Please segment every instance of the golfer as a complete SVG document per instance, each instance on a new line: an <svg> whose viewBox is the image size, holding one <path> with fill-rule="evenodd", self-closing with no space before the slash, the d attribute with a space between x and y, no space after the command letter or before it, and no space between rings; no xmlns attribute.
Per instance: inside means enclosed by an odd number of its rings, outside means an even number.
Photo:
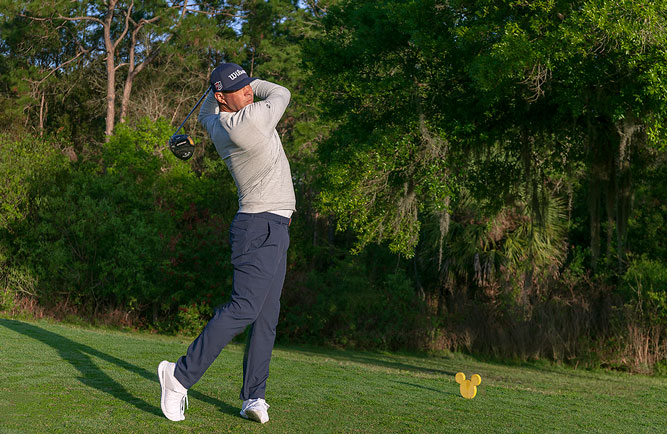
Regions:
<svg viewBox="0 0 667 434"><path fill-rule="evenodd" d="M186 354L175 363L164 361L158 365L158 374L161 386L161 408L167 418L174 421L184 420L184 410L187 403L187 392L200 378L232 338L251 325L243 363L243 383L240 395L242 401L241 416L263 423L269 420L265 392L280 307L280 297L286 270L286 255L289 243L289 227L291 215L295 210L295 198L289 164L283 149L276 127L290 100L290 92L284 87L262 80L251 78L238 64L224 63L213 70L210 77L211 91L203 103L198 120L206 128L217 151L224 160L237 186L239 202L239 210L230 226L231 260L233 267L233 287L230 301L216 309L213 317L189 347ZM255 95L261 100L253 103Z"/></svg>

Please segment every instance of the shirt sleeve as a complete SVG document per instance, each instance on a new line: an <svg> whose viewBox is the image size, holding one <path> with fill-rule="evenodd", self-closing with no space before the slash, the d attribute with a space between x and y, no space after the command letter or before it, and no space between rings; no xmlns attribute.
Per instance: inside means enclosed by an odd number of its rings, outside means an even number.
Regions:
<svg viewBox="0 0 667 434"><path fill-rule="evenodd" d="M271 134L283 115L290 101L291 95L289 90L284 87L264 80L256 79L251 82L250 85L255 95L262 100L247 107L250 116L255 122L255 126L267 136Z"/></svg>
<svg viewBox="0 0 667 434"><path fill-rule="evenodd" d="M198 120L201 124L205 125L205 121L208 116L213 115L219 115L219 108L218 103L214 96L214 93L211 91L204 100L201 106L200 111L198 116Z"/></svg>

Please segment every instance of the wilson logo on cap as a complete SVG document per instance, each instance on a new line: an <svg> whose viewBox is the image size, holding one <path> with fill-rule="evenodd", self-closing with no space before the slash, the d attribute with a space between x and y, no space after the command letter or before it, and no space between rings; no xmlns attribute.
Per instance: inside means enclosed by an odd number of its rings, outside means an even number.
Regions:
<svg viewBox="0 0 667 434"><path fill-rule="evenodd" d="M228 75L229 79L233 81L234 80L240 76L246 74L246 72L245 71L241 69L237 69L237 70L233 72L234 73Z"/></svg>

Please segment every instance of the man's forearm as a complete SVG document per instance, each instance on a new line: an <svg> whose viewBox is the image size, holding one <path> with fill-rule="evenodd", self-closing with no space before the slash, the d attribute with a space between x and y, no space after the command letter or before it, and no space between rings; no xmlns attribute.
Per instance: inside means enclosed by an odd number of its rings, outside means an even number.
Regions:
<svg viewBox="0 0 667 434"><path fill-rule="evenodd" d="M256 79L249 84L253 90L254 95L261 99L266 99L272 97L286 99L287 101L285 104L286 106L289 101L290 97L291 96L289 90L284 87L274 83L269 82L265 80Z"/></svg>

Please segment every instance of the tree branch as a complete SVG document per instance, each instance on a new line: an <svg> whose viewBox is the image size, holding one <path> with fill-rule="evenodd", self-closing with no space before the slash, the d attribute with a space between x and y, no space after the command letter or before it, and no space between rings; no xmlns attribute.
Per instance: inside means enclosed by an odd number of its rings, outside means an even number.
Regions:
<svg viewBox="0 0 667 434"><path fill-rule="evenodd" d="M315 17L320 18L324 15L327 11L326 7L321 7L318 2L317 0L306 0L306 2L311 9Z"/></svg>
<svg viewBox="0 0 667 434"><path fill-rule="evenodd" d="M248 16L244 15L237 15L232 13L228 13L215 10L213 11L205 11L194 9L190 9L184 8L184 12L190 12L204 14L212 16L224 15L225 16L236 18L245 18Z"/></svg>
<svg viewBox="0 0 667 434"><path fill-rule="evenodd" d="M57 66L51 69L51 71L44 77L39 81L36 84L38 85L42 83L49 77L57 71L57 70L62 68L68 64L74 61L81 56L90 52L92 50L90 49L84 49L82 47L78 54L74 57L65 62L64 62Z"/></svg>
<svg viewBox="0 0 667 434"><path fill-rule="evenodd" d="M179 23L184 19L186 11L187 11L187 7L188 1L186 0L184 0L182 7L180 19L179 17Z"/></svg>
<svg viewBox="0 0 667 434"><path fill-rule="evenodd" d="M59 14L57 17L36 17L28 15L22 14L18 14L18 16L24 17L31 20L36 21L52 21L56 20L75 21L92 21L96 22L100 24L104 24L103 21L95 17L90 16L86 16L66 17Z"/></svg>
<svg viewBox="0 0 667 434"><path fill-rule="evenodd" d="M136 66L134 73L137 74L142 70L144 69L146 65L153 61L158 54L159 54L161 47L171 39L172 35L170 35L164 42L164 43L160 45L154 50L141 62Z"/></svg>
<svg viewBox="0 0 667 434"><path fill-rule="evenodd" d="M135 25L135 29L132 32L129 52L130 54L130 61L122 64L118 66L130 65L130 74L135 75L141 71L145 66L146 63L150 63L156 56L161 46L160 44L157 49L152 51L136 68L134 67L135 63L134 61L135 49L137 41L137 35L145 24L149 24L157 21L161 18L157 16L147 20L142 18L139 23L131 22ZM164 42L168 42L174 34L170 34Z"/></svg>
<svg viewBox="0 0 667 434"><path fill-rule="evenodd" d="M134 5L134 0L133 0L128 8L126 12L125 23L124 28L121 34L116 40L116 41L113 45L113 50L115 51L117 47L122 41L126 35L129 29L129 23L130 19L131 11Z"/></svg>

